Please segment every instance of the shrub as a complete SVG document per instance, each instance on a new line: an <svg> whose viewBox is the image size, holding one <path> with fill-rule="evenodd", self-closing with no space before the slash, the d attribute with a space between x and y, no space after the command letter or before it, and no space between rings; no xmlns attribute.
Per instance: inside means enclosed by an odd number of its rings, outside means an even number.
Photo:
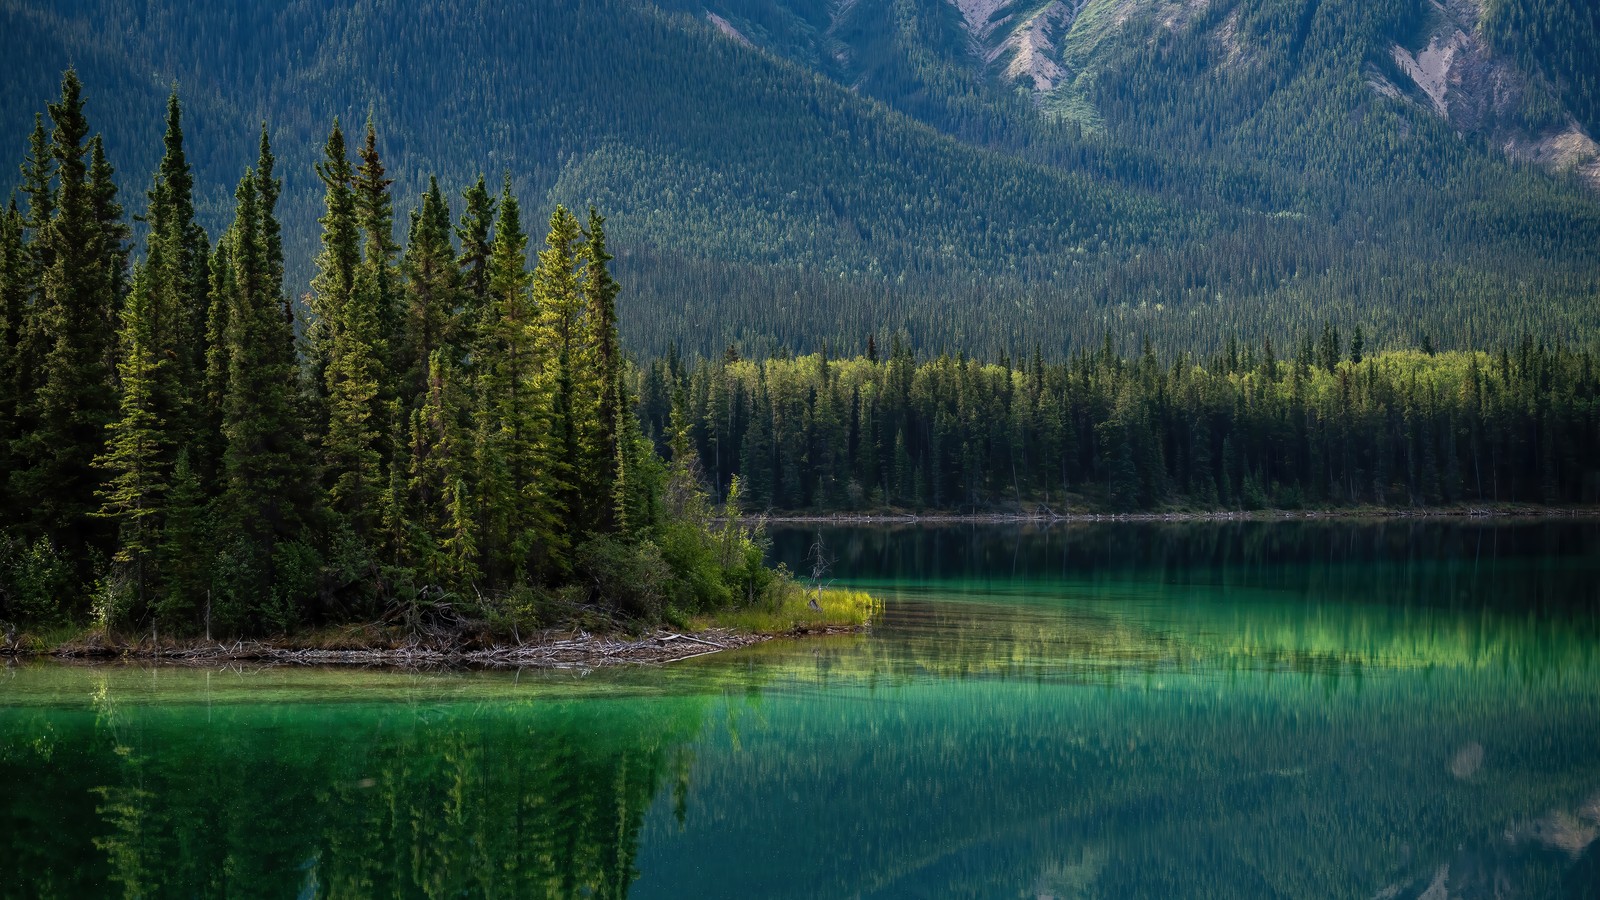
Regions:
<svg viewBox="0 0 1600 900"><path fill-rule="evenodd" d="M626 616L652 622L660 621L675 590L676 574L656 543L648 539L632 543L608 535L592 539L579 547L576 555L578 573L592 589L594 600Z"/></svg>
<svg viewBox="0 0 1600 900"><path fill-rule="evenodd" d="M48 626L64 621L64 601L72 588L73 578L70 564L50 541L42 538L31 545L20 546L8 541L0 548L0 593L3 597L5 615L22 623Z"/></svg>

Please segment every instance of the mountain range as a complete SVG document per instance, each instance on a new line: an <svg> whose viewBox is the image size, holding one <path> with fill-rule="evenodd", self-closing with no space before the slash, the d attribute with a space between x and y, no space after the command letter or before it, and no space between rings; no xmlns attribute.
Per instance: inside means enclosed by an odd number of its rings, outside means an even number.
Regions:
<svg viewBox="0 0 1600 900"><path fill-rule="evenodd" d="M1292 341L1329 323L1365 330L1374 346L1483 346L1525 334L1587 344L1600 329L1600 11L1581 0L582 0L517 4L454 0L300 0L194 4L164 0L0 0L0 39L10 82L0 98L0 139L20 161L27 133L68 65L77 68L132 211L159 157L165 95L176 87L183 100L201 210L212 237L227 223L232 193L264 121L280 153L291 284L309 283L322 190L312 168L332 120L374 122L401 208L414 204L431 173L455 196L480 174L509 178L535 216L561 204L599 207L612 222L629 348L638 353L833 349L851 353L898 333L920 350L1016 355L1040 347L1048 357L1101 341L1206 352L1231 339Z"/></svg>

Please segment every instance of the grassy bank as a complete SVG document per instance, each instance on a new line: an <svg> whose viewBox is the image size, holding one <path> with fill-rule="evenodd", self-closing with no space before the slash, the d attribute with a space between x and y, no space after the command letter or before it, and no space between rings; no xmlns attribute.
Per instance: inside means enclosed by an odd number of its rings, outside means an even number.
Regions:
<svg viewBox="0 0 1600 900"><path fill-rule="evenodd" d="M882 607L881 601L862 591L835 588L820 590L793 590L785 592L780 600L726 610L693 620L696 627L729 629L741 633L772 635L829 632L864 628Z"/></svg>

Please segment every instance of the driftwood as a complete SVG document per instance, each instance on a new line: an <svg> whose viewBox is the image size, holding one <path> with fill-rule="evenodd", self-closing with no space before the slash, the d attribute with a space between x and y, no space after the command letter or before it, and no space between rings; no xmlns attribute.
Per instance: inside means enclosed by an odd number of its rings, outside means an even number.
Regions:
<svg viewBox="0 0 1600 900"><path fill-rule="evenodd" d="M270 665L354 665L417 668L486 667L589 667L626 663L665 663L758 643L770 639L774 635L752 634L725 629L710 629L690 634L663 630L637 637L591 635L583 631L563 636L548 633L533 642L470 649L442 644L429 645L417 642L390 648L349 648L331 649L285 646L259 641L212 642L160 645L115 645L93 640L61 646L47 655L63 660L100 661L111 659L150 659L172 664L211 665L219 663L255 662Z"/></svg>

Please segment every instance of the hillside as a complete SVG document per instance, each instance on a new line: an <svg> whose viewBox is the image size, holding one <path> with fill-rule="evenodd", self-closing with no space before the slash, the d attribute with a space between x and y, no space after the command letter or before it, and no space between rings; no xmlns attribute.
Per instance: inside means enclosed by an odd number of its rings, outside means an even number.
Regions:
<svg viewBox="0 0 1600 900"><path fill-rule="evenodd" d="M1442 346L1480 345L1522 332L1585 342L1600 332L1600 204L1579 173L1593 73L1548 46L1582 30L1527 26L1507 0L1479 20L1423 3L1344 0L1198 3L825 0L592 0L511 8L454 1L192 5L156 2L6 0L0 8L10 87L0 99L0 130L20 160L26 133L66 65L76 65L128 196L143 188L158 156L161 101L175 82L188 103L205 223L214 233L263 119L282 150L291 285L309 280L318 186L309 166L331 119L375 119L401 205L410 205L434 170L454 197L478 174L507 171L531 208L597 203L613 220L633 351L798 348L862 349L868 333L904 332L916 346L996 355L1041 346L1050 357L1102 339L1208 352L1233 336L1287 340L1330 319L1348 330L1360 323L1378 346L1410 345L1425 334ZM1477 54L1534 87L1473 120L1469 88L1436 105L1401 57L1437 64L1437 36L1449 22L1472 26Z"/></svg>

